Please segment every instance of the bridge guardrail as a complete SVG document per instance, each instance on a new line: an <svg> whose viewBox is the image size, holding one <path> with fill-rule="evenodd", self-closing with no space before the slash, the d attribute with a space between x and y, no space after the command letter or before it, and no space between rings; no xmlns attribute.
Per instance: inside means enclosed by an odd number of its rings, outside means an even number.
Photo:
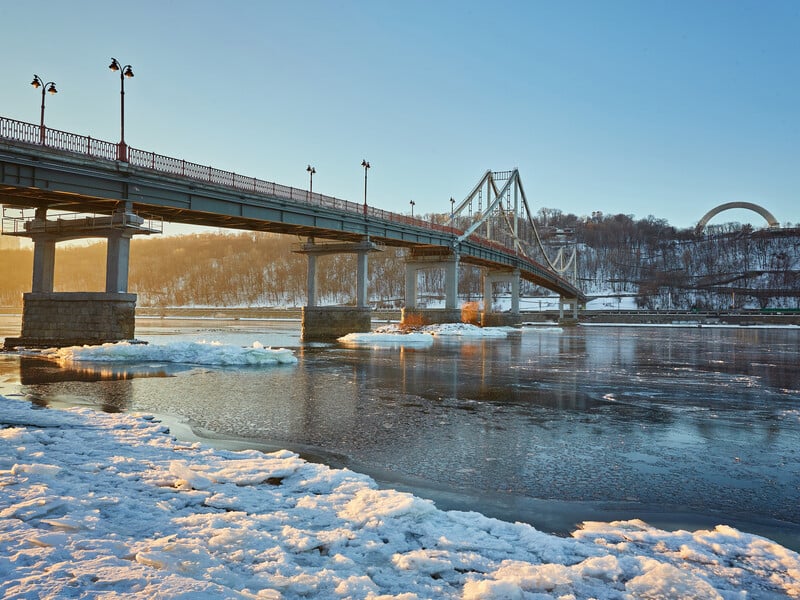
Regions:
<svg viewBox="0 0 800 600"><path fill-rule="evenodd" d="M403 223L455 235L462 233L459 229L380 209L341 199L235 173L135 148L128 146L127 151L128 163L134 166L255 193L261 193L292 201L325 207L389 221ZM0 137L28 144L43 146L53 149L113 161L118 161L118 144L51 128L45 128L45 138L42 144L40 126L7 118L0 116Z"/></svg>
<svg viewBox="0 0 800 600"><path fill-rule="evenodd" d="M147 230L151 233L163 233L163 223L160 219L144 218L135 213L125 212L116 212L108 215L68 213L56 215L55 219L37 219L34 212L27 213L25 209L13 209L3 206L0 232L5 235L26 235L32 232L39 233L61 233L75 230L79 228L84 230L133 228L143 230Z"/></svg>
<svg viewBox="0 0 800 600"><path fill-rule="evenodd" d="M162 173L179 176L254 193L264 194L294 202L323 207L430 230L457 237L464 232L460 229L392 212L337 198L234 173L127 146L128 164ZM0 116L0 137L14 141L111 161L118 161L120 144L49 128L42 128L37 125ZM466 238L471 242L487 249L516 257L520 262L528 264L538 274L547 274L549 279L563 283L568 287L575 287L560 276L552 273L542 265L513 249L474 234Z"/></svg>

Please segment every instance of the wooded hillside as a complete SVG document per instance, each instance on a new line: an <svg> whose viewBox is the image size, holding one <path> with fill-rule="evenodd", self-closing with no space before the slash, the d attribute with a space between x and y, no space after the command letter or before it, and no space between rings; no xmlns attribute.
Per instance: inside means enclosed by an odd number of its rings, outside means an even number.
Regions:
<svg viewBox="0 0 800 600"><path fill-rule="evenodd" d="M578 284L590 295L634 295L642 308L669 308L789 307L800 308L800 229L758 230L733 224L713 227L700 237L690 230L678 230L653 216L638 221L627 215L605 216L597 212L590 218L582 218L543 208L536 217L545 244L564 244L564 231L578 247ZM175 237L136 238L132 241L129 290L138 294L139 306L300 306L306 304L306 257L291 251L303 241L295 237L250 232L229 234L213 232ZM55 285L56 291L103 291L105 275L105 241L57 248ZM369 257L370 301L377 306L401 306L404 298L404 249L388 248ZM353 255L335 255L318 258L318 287L322 304L354 304L356 263ZM31 289L32 249L6 249L0 251L0 305L20 307L22 293ZM459 293L467 300L481 297L480 270L462 265ZM418 287L422 296L443 294L443 272L422 272ZM523 287L524 294L549 295L528 285Z"/></svg>

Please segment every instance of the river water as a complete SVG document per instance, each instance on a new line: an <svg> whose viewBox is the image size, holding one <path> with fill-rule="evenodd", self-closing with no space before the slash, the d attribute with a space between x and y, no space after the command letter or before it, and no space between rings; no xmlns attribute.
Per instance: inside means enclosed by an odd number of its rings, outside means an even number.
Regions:
<svg viewBox="0 0 800 600"><path fill-rule="evenodd" d="M349 347L338 344L302 344L299 321L144 319L137 322L137 338L153 343L208 340L240 345L261 344L294 349L299 363L265 368L213 368L159 363L65 367L49 361L12 354L0 354L0 393L55 407L81 405L105 410L145 412L162 416L177 437L200 440L224 448L292 449L312 460L367 473L381 484L433 499L440 508L474 510L504 519L529 522L542 531L566 534L582 521L640 518L658 527L698 529L723 523L776 540L800 551L800 329L665 327L615 327L529 328L506 339L436 340L432 347ZM19 334L19 316L0 317L0 336Z"/></svg>

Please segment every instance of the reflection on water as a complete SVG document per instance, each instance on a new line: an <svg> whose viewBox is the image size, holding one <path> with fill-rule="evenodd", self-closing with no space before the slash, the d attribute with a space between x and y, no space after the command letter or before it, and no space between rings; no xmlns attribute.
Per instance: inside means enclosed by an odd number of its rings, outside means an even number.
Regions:
<svg viewBox="0 0 800 600"><path fill-rule="evenodd" d="M437 339L431 348L366 348L299 344L298 324L238 324L229 334L218 322L213 331L194 326L142 336L154 342L194 338L246 344L267 339L274 346L296 347L297 365L258 369L193 369L182 372L166 371L163 365L127 365L119 370L92 371L91 367L68 370L8 356L0 358L1 392L15 391L40 402L93 404L107 410L131 410L176 415L188 420L198 433L311 452L336 466L349 466L400 487L407 486L444 504L532 522L543 530L568 529L580 519L645 517L653 523L710 526L722 522L775 537L790 546L800 547L800 446L800 373L800 333L796 330L669 328L582 328L529 331L506 340L450 341ZM569 507L570 515L553 515L557 506Z"/></svg>
<svg viewBox="0 0 800 600"><path fill-rule="evenodd" d="M115 363L82 363L58 362L37 357L21 356L19 360L20 381L23 385L72 381L86 381L91 382L125 380L137 377L167 377L167 370L161 365L134 365Z"/></svg>

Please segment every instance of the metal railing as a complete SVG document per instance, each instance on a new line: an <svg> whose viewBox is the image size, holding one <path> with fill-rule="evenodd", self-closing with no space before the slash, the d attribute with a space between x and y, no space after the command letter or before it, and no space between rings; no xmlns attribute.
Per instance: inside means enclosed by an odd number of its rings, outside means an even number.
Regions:
<svg viewBox="0 0 800 600"><path fill-rule="evenodd" d="M39 125L18 121L0 116L0 138L115 162L127 152L128 164L144 169L253 193L266 195L287 201L330 209L434 231L456 238L463 233L461 229L372 207L366 205L238 174L130 147L121 149L120 144L44 127L44 135ZM471 242L488 249L516 257L537 273L550 271L517 251L472 233L467 239ZM558 275L553 274L553 280L573 287Z"/></svg>
<svg viewBox="0 0 800 600"><path fill-rule="evenodd" d="M460 234L459 229L388 211L341 199L243 175L127 146L127 158L130 165L166 174L179 176L199 181L300 203L332 209L432 230L451 235ZM40 126L11 119L0 117L0 137L14 141L116 162L119 155L119 144L45 127L44 144L42 140Z"/></svg>
<svg viewBox="0 0 800 600"><path fill-rule="evenodd" d="M35 211L11 207L3 206L0 232L5 235L27 235L31 233L70 233L79 230L83 231L131 228L146 231L150 233L163 233L163 220L150 218L146 219L134 213L128 212L115 212L110 215L78 213L57 213L50 219L36 219Z"/></svg>

